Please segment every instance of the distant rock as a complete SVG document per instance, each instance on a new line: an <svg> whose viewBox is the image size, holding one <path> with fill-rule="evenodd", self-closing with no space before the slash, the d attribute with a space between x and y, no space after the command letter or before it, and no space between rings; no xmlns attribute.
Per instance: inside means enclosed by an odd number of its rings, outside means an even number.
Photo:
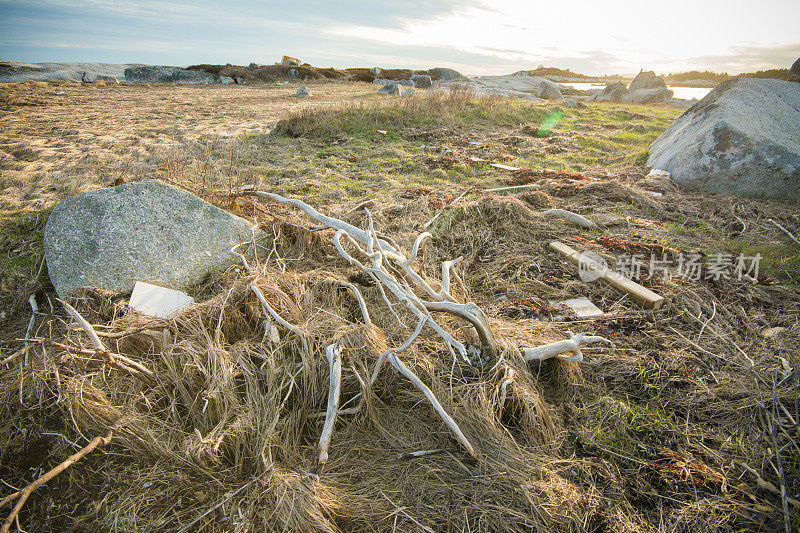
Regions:
<svg viewBox="0 0 800 533"><path fill-rule="evenodd" d="M792 75L796 76L800 76L800 57L792 66L789 71Z"/></svg>
<svg viewBox="0 0 800 533"><path fill-rule="evenodd" d="M412 83L413 82L415 87L420 88L432 88L432 81L430 75L415 74L411 76Z"/></svg>
<svg viewBox="0 0 800 533"><path fill-rule="evenodd" d="M438 67L431 69L428 71L432 78L438 81L466 81L469 79L454 69Z"/></svg>
<svg viewBox="0 0 800 533"><path fill-rule="evenodd" d="M392 82L392 80L385 79L379 78L375 78L372 83L377 85L381 85L382 86Z"/></svg>
<svg viewBox="0 0 800 533"><path fill-rule="evenodd" d="M373 76L378 77L381 75L382 71L382 69L381 68L376 66L376 67L371 68L369 71Z"/></svg>
<svg viewBox="0 0 800 533"><path fill-rule="evenodd" d="M631 98L625 83L621 82L614 82L616 83L607 84L603 91L595 96L595 101L625 102L630 102Z"/></svg>
<svg viewBox="0 0 800 533"><path fill-rule="evenodd" d="M225 84L230 84L235 83L235 82L234 78L220 75L220 83Z"/></svg>
<svg viewBox="0 0 800 533"><path fill-rule="evenodd" d="M402 80L397 80L397 83L403 86L408 87L414 87L414 83L412 80L408 79L400 79Z"/></svg>
<svg viewBox="0 0 800 533"><path fill-rule="evenodd" d="M116 292L131 291L137 280L183 290L201 281L207 274L235 262L229 250L241 242L249 242L252 238L250 223L216 207L187 192L157 180L130 183L116 187L91 191L66 199L55 206L47 221L44 232L44 250L50 277L59 295L63 297L82 287L90 286Z"/></svg>
<svg viewBox="0 0 800 533"><path fill-rule="evenodd" d="M301 76L300 75L298 70L294 68L290 68L287 72L288 77L291 79L297 79Z"/></svg>
<svg viewBox="0 0 800 533"><path fill-rule="evenodd" d="M248 70L253 71L255 71L258 67L259 66L255 63L251 62L248 66Z"/></svg>
<svg viewBox="0 0 800 533"><path fill-rule="evenodd" d="M383 94L396 95L400 95L401 92L400 85L397 81L390 81L378 90L378 93Z"/></svg>
<svg viewBox="0 0 800 533"><path fill-rule="evenodd" d="M632 92L643 89L666 89L667 85L665 81L661 78L656 76L653 71L641 71L632 81L628 88L630 92Z"/></svg>
<svg viewBox="0 0 800 533"><path fill-rule="evenodd" d="M295 96L301 98L310 96L310 91L309 93L308 89L304 86L297 90Z"/></svg>
<svg viewBox="0 0 800 533"><path fill-rule="evenodd" d="M180 67L160 66L138 66L124 69L125 81L131 83L173 83L200 84L213 83L215 80L214 75L201 70L196 70L184 69Z"/></svg>
<svg viewBox="0 0 800 533"><path fill-rule="evenodd" d="M536 91L536 96L540 98L553 100L562 99L563 96L559 88L556 84L551 81L547 80L543 80Z"/></svg>
<svg viewBox="0 0 800 533"><path fill-rule="evenodd" d="M669 102L672 98L674 93L670 90L665 88L640 89L632 91L629 91L630 97L630 102L638 104L652 104Z"/></svg>
<svg viewBox="0 0 800 533"><path fill-rule="evenodd" d="M574 99L569 99L563 104L568 108L584 108L587 106L584 104Z"/></svg>
<svg viewBox="0 0 800 533"><path fill-rule="evenodd" d="M771 79L736 78L723 82L685 112L651 145L648 166L671 172L673 181L686 188L751 197L777 198L800 201L800 83Z"/></svg>

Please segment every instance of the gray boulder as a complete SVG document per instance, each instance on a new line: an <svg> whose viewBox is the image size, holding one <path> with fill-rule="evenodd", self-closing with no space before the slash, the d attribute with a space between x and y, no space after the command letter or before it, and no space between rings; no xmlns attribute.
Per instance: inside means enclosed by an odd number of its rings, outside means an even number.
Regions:
<svg viewBox="0 0 800 533"><path fill-rule="evenodd" d="M297 90L295 96L301 98L310 96L310 91L309 93L308 89L304 86Z"/></svg>
<svg viewBox="0 0 800 533"><path fill-rule="evenodd" d="M220 80L219 78L220 83L225 84L231 84L235 82L234 78L226 76L220 75Z"/></svg>
<svg viewBox="0 0 800 533"><path fill-rule="evenodd" d="M371 75L378 77L381 75L382 71L382 69L381 68L376 66L376 67L371 68L369 71Z"/></svg>
<svg viewBox="0 0 800 533"><path fill-rule="evenodd" d="M744 196L787 199L800 202L800 84L774 79L756 79L742 78L728 80L718 85L704 98L688 109L651 145L648 166L671 172L673 181L686 188Z"/></svg>
<svg viewBox="0 0 800 533"><path fill-rule="evenodd" d="M420 88L432 88L432 81L430 76L421 74L415 74L411 76L412 83L413 82L415 87Z"/></svg>
<svg viewBox="0 0 800 533"><path fill-rule="evenodd" d="M248 70L253 71L255 71L258 67L258 65L256 63L252 62L248 65Z"/></svg>
<svg viewBox="0 0 800 533"><path fill-rule="evenodd" d="M564 98L559 88L556 84L551 81L547 80L543 80L539 85L536 91L536 96L540 98L547 99L557 100Z"/></svg>
<svg viewBox="0 0 800 533"><path fill-rule="evenodd" d="M566 101L564 105L568 108L584 108L587 106L586 105L576 100L571 98Z"/></svg>
<svg viewBox="0 0 800 533"><path fill-rule="evenodd" d="M666 89L667 85L665 81L661 78L656 76L653 71L641 71L632 81L628 88L631 92L643 89Z"/></svg>
<svg viewBox="0 0 800 533"><path fill-rule="evenodd" d="M394 82L391 80L379 78L375 78L372 83L377 85L381 85L381 86Z"/></svg>
<svg viewBox="0 0 800 533"><path fill-rule="evenodd" d="M297 79L301 76L298 70L293 68L290 68L287 73L288 77L291 79Z"/></svg>
<svg viewBox="0 0 800 533"><path fill-rule="evenodd" d="M396 95L400 95L401 89L400 90L401 85L396 81L390 81L378 90L378 93L383 94Z"/></svg>
<svg viewBox="0 0 800 533"><path fill-rule="evenodd" d="M410 97L415 95L415 91L414 87L410 87L403 91L401 95L401 96L406 97Z"/></svg>
<svg viewBox="0 0 800 533"><path fill-rule="evenodd" d="M438 67L428 70L428 71L432 78L438 81L448 82L449 81L468 81L469 79L454 69Z"/></svg>
<svg viewBox="0 0 800 533"><path fill-rule="evenodd" d="M792 66L789 71L792 75L796 76L800 76L800 57Z"/></svg>
<svg viewBox="0 0 800 533"><path fill-rule="evenodd" d="M91 191L66 199L55 206L47 221L44 232L44 250L50 278L59 295L63 297L82 287L90 286L116 292L131 291L137 280L178 289L185 289L201 280L211 271L222 268L234 262L230 250L234 245L252 240L251 223L215 207L187 192L157 180L130 183L116 187Z"/></svg>
<svg viewBox="0 0 800 533"><path fill-rule="evenodd" d="M670 90L665 88L640 89L632 91L629 91L631 102L639 104L652 104L669 102L672 98L674 93Z"/></svg>
<svg viewBox="0 0 800 533"><path fill-rule="evenodd" d="M402 80L397 80L397 83L403 86L408 87L414 87L414 83L412 80L408 79L400 79Z"/></svg>
<svg viewBox="0 0 800 533"><path fill-rule="evenodd" d="M596 101L625 102L630 102L631 97L625 83L621 82L614 82L616 83L607 84L601 93L597 94L595 98Z"/></svg>
<svg viewBox="0 0 800 533"><path fill-rule="evenodd" d="M196 70L184 69L180 67L162 66L138 66L124 69L125 82L134 83L173 83L200 84L213 83L215 80L214 75L201 70Z"/></svg>

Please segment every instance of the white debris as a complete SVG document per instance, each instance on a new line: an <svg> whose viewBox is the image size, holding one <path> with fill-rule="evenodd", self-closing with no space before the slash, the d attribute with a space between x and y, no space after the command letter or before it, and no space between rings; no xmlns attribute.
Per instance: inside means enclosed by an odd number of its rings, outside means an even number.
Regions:
<svg viewBox="0 0 800 533"><path fill-rule="evenodd" d="M137 281L134 287L129 304L131 308L146 315L163 318L194 303L194 299L181 291L158 286L143 282Z"/></svg>

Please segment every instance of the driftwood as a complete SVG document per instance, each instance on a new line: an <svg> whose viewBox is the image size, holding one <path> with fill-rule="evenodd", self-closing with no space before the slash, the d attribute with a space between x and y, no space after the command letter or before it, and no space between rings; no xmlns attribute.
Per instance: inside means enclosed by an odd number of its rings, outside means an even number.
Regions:
<svg viewBox="0 0 800 533"><path fill-rule="evenodd" d="M437 413L472 457L477 460L477 453L453 419L444 409L429 388L409 369L400 360L397 354L409 347L427 324L443 339L453 357L460 357L466 364L470 364L466 347L449 333L432 317L431 310L456 315L472 324L480 340L483 353L492 358L497 356L497 349L488 321L480 308L472 302L460 303L450 293L451 280L462 283L454 267L462 260L443 261L441 283L438 291L411 266L432 235L426 232L419 235L413 244L411 254L407 257L391 239L379 237L373 225L371 215L368 210L369 229L361 229L338 219L321 214L305 202L262 191L244 190L240 193L291 205L300 209L317 223L334 230L333 244L341 257L373 279L378 287L387 306L394 312L389 295L405 306L418 320L416 331L399 349L389 350L381 355L376 363L369 386L373 384L384 363L388 360L396 370L409 379L425 396ZM327 448L338 407L332 412L331 407L335 385L332 380L325 426L320 442L320 465L327 459ZM267 312L278 322L303 336L299 329L286 322L269 306L254 284L250 286ZM371 324L366 306L358 290L352 284L348 284L359 303L365 323ZM233 249L232 253L240 257L248 270L252 271L244 258ZM341 361L330 369L341 373ZM349 412L357 412L363 404L363 392L362 403ZM412 286L425 295L418 295ZM345 248L346 243L356 254ZM303 345L308 350L307 340ZM397 320L401 323L399 316L395 313Z"/></svg>
<svg viewBox="0 0 800 533"><path fill-rule="evenodd" d="M576 213L561 209L550 209L543 212L541 216L555 218L559 218L573 223L584 228L591 228L595 227L595 223L592 221Z"/></svg>
<svg viewBox="0 0 800 533"><path fill-rule="evenodd" d="M323 429L319 442L318 469L321 469L328 460L328 453L333 430L339 408L342 366L341 353L341 347L334 345L330 345L326 347L326 356L329 366L330 379L329 392L327 406L327 412Z"/></svg>
<svg viewBox="0 0 800 533"><path fill-rule="evenodd" d="M614 344L607 339L601 336L586 335L582 333L575 335L570 332L570 338L534 348L523 349L523 355L526 362L541 361L552 358L556 358L563 361L582 362L583 358L581 346L600 342L609 345L614 351ZM563 356L567 353L571 353L571 356Z"/></svg>

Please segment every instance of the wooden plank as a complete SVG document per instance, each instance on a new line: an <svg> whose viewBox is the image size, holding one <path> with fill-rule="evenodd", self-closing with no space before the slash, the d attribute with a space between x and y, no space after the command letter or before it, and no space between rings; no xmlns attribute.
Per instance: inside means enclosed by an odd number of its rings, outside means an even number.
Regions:
<svg viewBox="0 0 800 533"><path fill-rule="evenodd" d="M628 294L644 308L656 310L660 308L664 301L663 297L633 281L615 272L608 270L608 268L597 269L598 279L603 279L607 281L619 290ZM567 245L558 241L550 242L550 248L562 254L574 264L579 265L580 261L580 253Z"/></svg>

